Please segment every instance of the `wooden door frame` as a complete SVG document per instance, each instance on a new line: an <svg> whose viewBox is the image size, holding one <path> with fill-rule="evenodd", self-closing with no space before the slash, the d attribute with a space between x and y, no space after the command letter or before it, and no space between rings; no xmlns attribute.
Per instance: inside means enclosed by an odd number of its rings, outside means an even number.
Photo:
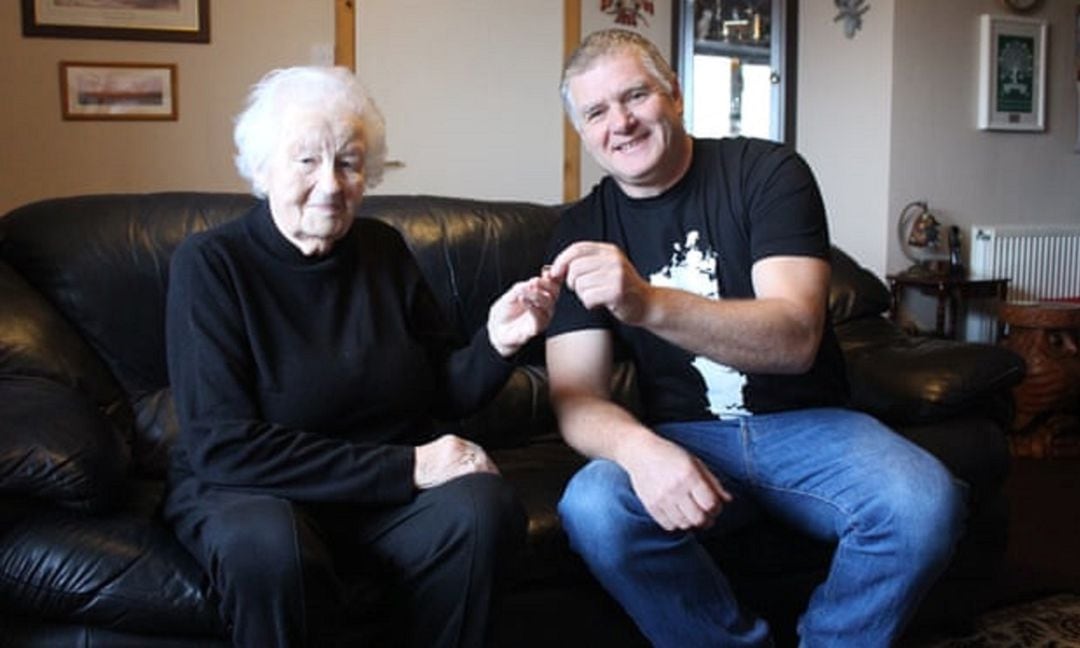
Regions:
<svg viewBox="0 0 1080 648"><path fill-rule="evenodd" d="M334 0L334 65L343 66L355 72L356 48L356 25L355 0Z"/></svg>
<svg viewBox="0 0 1080 648"><path fill-rule="evenodd" d="M570 202L575 201L581 197L581 148L579 136L570 119L564 113L563 126L563 202ZM564 40L563 63L567 60L581 41L581 0L564 0Z"/></svg>

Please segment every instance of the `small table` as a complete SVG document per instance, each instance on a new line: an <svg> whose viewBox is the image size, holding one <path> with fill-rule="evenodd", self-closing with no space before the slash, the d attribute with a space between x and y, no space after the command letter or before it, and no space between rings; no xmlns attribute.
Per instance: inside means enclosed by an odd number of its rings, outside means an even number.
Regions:
<svg viewBox="0 0 1080 648"><path fill-rule="evenodd" d="M994 297L1004 302L1009 278L972 279L958 276L904 273L887 275L891 296L891 319L898 321L903 292L907 288L913 288L924 294L935 295L937 304L935 328L933 334L939 337L956 339L957 317L960 303L965 299L985 297Z"/></svg>

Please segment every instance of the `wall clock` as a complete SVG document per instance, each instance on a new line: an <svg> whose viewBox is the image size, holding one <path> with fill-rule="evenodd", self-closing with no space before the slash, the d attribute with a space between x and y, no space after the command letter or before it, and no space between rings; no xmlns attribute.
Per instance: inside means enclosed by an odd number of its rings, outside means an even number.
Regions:
<svg viewBox="0 0 1080 648"><path fill-rule="evenodd" d="M1010 10L1017 13L1028 13L1038 8L1042 4L1043 0L1002 0L1002 3Z"/></svg>

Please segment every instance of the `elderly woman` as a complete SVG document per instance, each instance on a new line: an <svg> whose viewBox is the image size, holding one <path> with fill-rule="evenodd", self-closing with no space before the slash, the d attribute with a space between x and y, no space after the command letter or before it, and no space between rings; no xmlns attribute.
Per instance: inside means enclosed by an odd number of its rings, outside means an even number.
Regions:
<svg viewBox="0 0 1080 648"><path fill-rule="evenodd" d="M387 225L353 217L365 190L380 180L385 148L382 118L353 76L342 68L303 67L272 71L255 86L235 127L237 166L263 201L246 216L189 238L174 254L166 312L169 372L182 432L174 452L164 513L184 544L205 569L220 597L219 610L236 646L331 645L355 641L350 628L357 606L391 620L396 635L379 639L381 645L478 646L484 643L492 591L502 564L521 540L524 521L520 506L481 447L453 435L434 439L432 417L461 415L479 406L504 383L512 366L508 358L548 324L558 286L541 276L516 284L491 307L487 323L466 346L454 349L436 303L399 233Z"/></svg>

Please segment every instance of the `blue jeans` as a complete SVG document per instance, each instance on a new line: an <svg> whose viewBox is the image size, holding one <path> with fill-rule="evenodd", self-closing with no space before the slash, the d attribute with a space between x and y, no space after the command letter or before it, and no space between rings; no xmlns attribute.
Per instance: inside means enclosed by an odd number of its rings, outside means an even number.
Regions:
<svg viewBox="0 0 1080 648"><path fill-rule="evenodd" d="M886 647L896 640L922 597L948 563L966 517L966 488L934 457L865 414L839 409L815 409L752 416L734 420L663 424L655 431L699 457L735 496L709 531L667 532L654 522L633 492L628 475L618 464L594 459L570 480L558 509L574 550L582 556L595 576L632 617L654 646L766 646L771 644L767 624L739 607L726 579L698 540L702 534L723 533L762 513L782 520L813 537L838 543L827 578L816 588L798 627L802 646Z"/></svg>

